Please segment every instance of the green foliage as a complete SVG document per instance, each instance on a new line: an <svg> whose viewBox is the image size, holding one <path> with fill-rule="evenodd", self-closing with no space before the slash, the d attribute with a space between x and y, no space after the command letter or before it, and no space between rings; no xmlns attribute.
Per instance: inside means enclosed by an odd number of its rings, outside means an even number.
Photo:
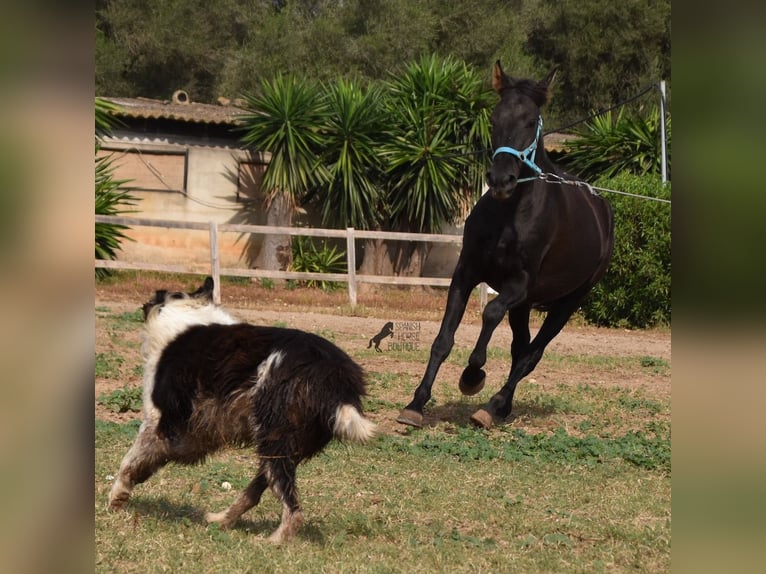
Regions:
<svg viewBox="0 0 766 574"><path fill-rule="evenodd" d="M121 374L124 361L122 357L113 353L97 353L95 356L95 376L112 379L118 379Z"/></svg>
<svg viewBox="0 0 766 574"><path fill-rule="evenodd" d="M115 179L112 155L96 156L95 163L95 215L118 215L131 212L127 207L134 205L137 200L130 192L126 185L129 181ZM95 259L116 259L122 241L129 238L123 232L129 228L123 225L100 223L96 222L95 227ZM110 274L108 269L96 268L96 278L102 278Z"/></svg>
<svg viewBox="0 0 766 574"><path fill-rule="evenodd" d="M262 2L169 0L149 6L145 0L97 2L95 44L96 94L112 96L142 96L166 99L177 89L185 89L195 101L212 103L221 95L232 97L257 90L260 79L288 72L326 82L342 76L379 81L400 70L403 64L431 54L455 57L488 73L498 56L521 76L558 63L562 71L550 113L571 119L591 109L605 107L635 93L640 87L670 76L670 0L632 0L617 3L606 0L463 0L457 3L440 0L300 0L288 2Z"/></svg>
<svg viewBox="0 0 766 574"><path fill-rule="evenodd" d="M378 149L387 119L382 105L383 93L380 86L374 86L364 89L358 81L346 80L342 78L323 86L323 96L327 103L328 111L323 128L322 158L330 177L320 191L321 210L323 221L327 224L340 227L351 226L358 229L373 228L382 221L380 175L383 168Z"/></svg>
<svg viewBox="0 0 766 574"><path fill-rule="evenodd" d="M389 97L387 103L390 120L389 139L380 148L386 163L386 172L389 183L389 210L395 228L434 233L440 231L443 224L452 221L471 200L476 198L480 190L485 166L481 160L477 161L477 152L488 147L491 94L482 84L482 78L466 65L452 58L426 56L409 65L402 74L392 77L388 84Z"/></svg>
<svg viewBox="0 0 766 574"><path fill-rule="evenodd" d="M623 435L614 437L582 436L571 435L563 428L556 429L552 434L542 433L528 433L521 429L511 429L508 440L498 441L489 437L485 431L462 426L452 435L435 437L425 436L412 441L391 437L385 437L391 448L419 455L441 456L446 455L454 457L460 461L488 461L496 459L518 462L535 459L562 464L577 464L592 465L614 459L621 459L628 463L649 470L661 470L669 473L671 469L669 429L658 428L656 433L647 433L639 431L630 431Z"/></svg>
<svg viewBox="0 0 766 574"><path fill-rule="evenodd" d="M299 272L322 273L345 273L347 266L344 252L339 252L336 246L328 246L326 241L322 241L320 248L310 237L295 236L292 243L293 257L292 269ZM338 286L338 282L315 280L309 280L304 283L309 287L319 287L325 290L332 290Z"/></svg>
<svg viewBox="0 0 766 574"><path fill-rule="evenodd" d="M529 27L526 31L526 50L535 56L542 67L559 66L561 71L549 110L550 115L570 119L585 115L591 109L604 109L634 95L644 87L670 77L670 0L625 0L621 2L611 2L607 0L542 0L527 3Z"/></svg>
<svg viewBox="0 0 766 574"><path fill-rule="evenodd" d="M583 315L588 321L598 325L640 328L671 324L671 214L670 205L628 196L609 194L608 199L615 213L615 245L613 258L606 274L594 288L582 308ZM605 178L595 181L596 186L645 196L670 199L670 184L663 185L658 176L638 176L622 172L613 178Z"/></svg>
<svg viewBox="0 0 766 574"><path fill-rule="evenodd" d="M115 122L114 118L109 114L118 107L97 97L95 101L95 129L96 133L95 152L95 215L118 215L131 212L128 208L136 203L137 199L130 194L130 190L127 186L128 180L119 180L114 177L115 168L112 155L98 155L100 148L99 138L110 131ZM124 233L126 226L111 224L95 223L95 259L115 259L123 240L128 239ZM111 273L108 269L96 268L95 273L97 279L103 279Z"/></svg>
<svg viewBox="0 0 766 574"><path fill-rule="evenodd" d="M249 113L242 118L245 124L242 141L256 149L271 153L271 158L263 176L262 185L265 193L272 199L278 195L289 197L292 205L296 204L312 186L328 180L327 170L319 160L318 152L323 148L324 139L320 131L326 121L327 107L316 86L308 81L294 76L278 74L272 81L263 80L259 95L246 95L246 105Z"/></svg>
<svg viewBox="0 0 766 574"><path fill-rule="evenodd" d="M117 413L132 412L140 412L142 407L142 387L126 387L101 395L97 398L97 403L105 406L112 411Z"/></svg>
<svg viewBox="0 0 766 574"><path fill-rule="evenodd" d="M590 122L578 134L579 138L570 141L570 148L564 157L564 163L586 180L602 177L610 178L621 172L629 172L637 175L656 174L661 173L661 127L659 109L653 106L646 114L626 112L624 107L614 117L611 111L598 116ZM670 163L671 135L671 121L668 113L666 137L668 152L668 168Z"/></svg>

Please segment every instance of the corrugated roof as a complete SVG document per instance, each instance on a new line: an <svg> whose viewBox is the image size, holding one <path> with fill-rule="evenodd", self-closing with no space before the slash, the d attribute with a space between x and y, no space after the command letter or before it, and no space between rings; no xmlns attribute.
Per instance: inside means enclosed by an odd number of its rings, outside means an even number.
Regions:
<svg viewBox="0 0 766 574"><path fill-rule="evenodd" d="M166 119L187 122L207 124L239 125L239 116L247 112L243 109L232 105L215 105L191 102L187 103L177 103L167 100L158 100L146 98L103 98L117 105L121 108L115 115L125 117L148 119Z"/></svg>
<svg viewBox="0 0 766 574"><path fill-rule="evenodd" d="M214 105L190 102L186 103L175 103L169 100L158 100L146 98L103 98L118 105L122 108L116 115L120 116L147 119L165 119L204 124L239 125L241 121L239 117L248 112L242 108L231 105ZM567 149L569 141L577 138L573 135L558 133L550 133L545 136L545 148L550 151L561 151Z"/></svg>

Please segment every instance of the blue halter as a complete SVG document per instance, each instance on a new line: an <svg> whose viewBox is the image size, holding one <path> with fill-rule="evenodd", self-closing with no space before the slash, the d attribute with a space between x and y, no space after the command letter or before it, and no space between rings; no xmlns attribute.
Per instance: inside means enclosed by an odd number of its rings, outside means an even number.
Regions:
<svg viewBox="0 0 766 574"><path fill-rule="evenodd" d="M521 182L535 180L542 173L542 169L534 163L538 142L542 132L543 120L540 115L536 135L532 143L525 149L521 151L510 147L505 146L497 148L494 152L492 157L493 161L497 155L501 153L507 153L516 157L537 174L535 177L520 178L516 181Z"/></svg>

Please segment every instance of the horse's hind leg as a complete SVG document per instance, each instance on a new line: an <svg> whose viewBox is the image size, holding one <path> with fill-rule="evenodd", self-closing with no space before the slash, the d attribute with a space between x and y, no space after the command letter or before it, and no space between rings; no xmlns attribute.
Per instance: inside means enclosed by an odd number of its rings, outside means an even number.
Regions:
<svg viewBox="0 0 766 574"><path fill-rule="evenodd" d="M523 344L524 338L516 340L519 333L523 334L520 315L514 315L511 319L514 332L514 341L512 345L512 366L507 382L499 392L495 394L486 406L474 413L471 417L471 421L478 426L486 428L491 427L495 418L504 419L511 413L513 398L518 382L533 371L541 358L546 347L562 329L581 302L584 295L579 292L554 304L549 311L539 331L533 340L527 344ZM526 340L529 341L528 320L526 330Z"/></svg>
<svg viewBox="0 0 766 574"><path fill-rule="evenodd" d="M112 486L109 497L109 507L114 510L119 510L126 504L135 485L144 482L160 468L166 464L170 458L169 447L166 440L158 436L155 425L144 422L140 428L139 433L132 446L121 462L120 468Z"/></svg>
<svg viewBox="0 0 766 574"><path fill-rule="evenodd" d="M208 513L204 516L207 522L213 522L218 524L223 528L227 528L231 526L246 512L255 506L259 503L262 495L268 485L265 471L262 466L257 475L244 490L240 492L234 503L225 510L217 513Z"/></svg>

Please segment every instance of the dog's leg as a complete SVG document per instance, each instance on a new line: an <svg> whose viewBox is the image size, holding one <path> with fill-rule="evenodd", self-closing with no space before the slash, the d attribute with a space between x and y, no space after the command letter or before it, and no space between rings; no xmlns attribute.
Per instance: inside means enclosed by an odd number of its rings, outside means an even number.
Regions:
<svg viewBox="0 0 766 574"><path fill-rule="evenodd" d="M205 518L207 522L219 524L223 528L227 528L233 525L239 518L243 514L258 504L264 491L268 487L268 482L266 478L265 472L262 468L259 473L239 495L235 502L225 510L217 513L206 513Z"/></svg>
<svg viewBox="0 0 766 574"><path fill-rule="evenodd" d="M296 468L296 463L288 459L270 462L268 477L271 487L275 495L283 503L283 510L280 524L276 531L267 539L276 544L289 541L296 533L303 523L303 515L298 500L295 482Z"/></svg>
<svg viewBox="0 0 766 574"><path fill-rule="evenodd" d="M135 485L143 482L153 475L156 471L167 463L169 459L169 449L166 440L160 438L157 434L155 425L144 422L134 443L121 462L120 468L112 486L109 497L109 507L114 510L118 510L124 507Z"/></svg>

